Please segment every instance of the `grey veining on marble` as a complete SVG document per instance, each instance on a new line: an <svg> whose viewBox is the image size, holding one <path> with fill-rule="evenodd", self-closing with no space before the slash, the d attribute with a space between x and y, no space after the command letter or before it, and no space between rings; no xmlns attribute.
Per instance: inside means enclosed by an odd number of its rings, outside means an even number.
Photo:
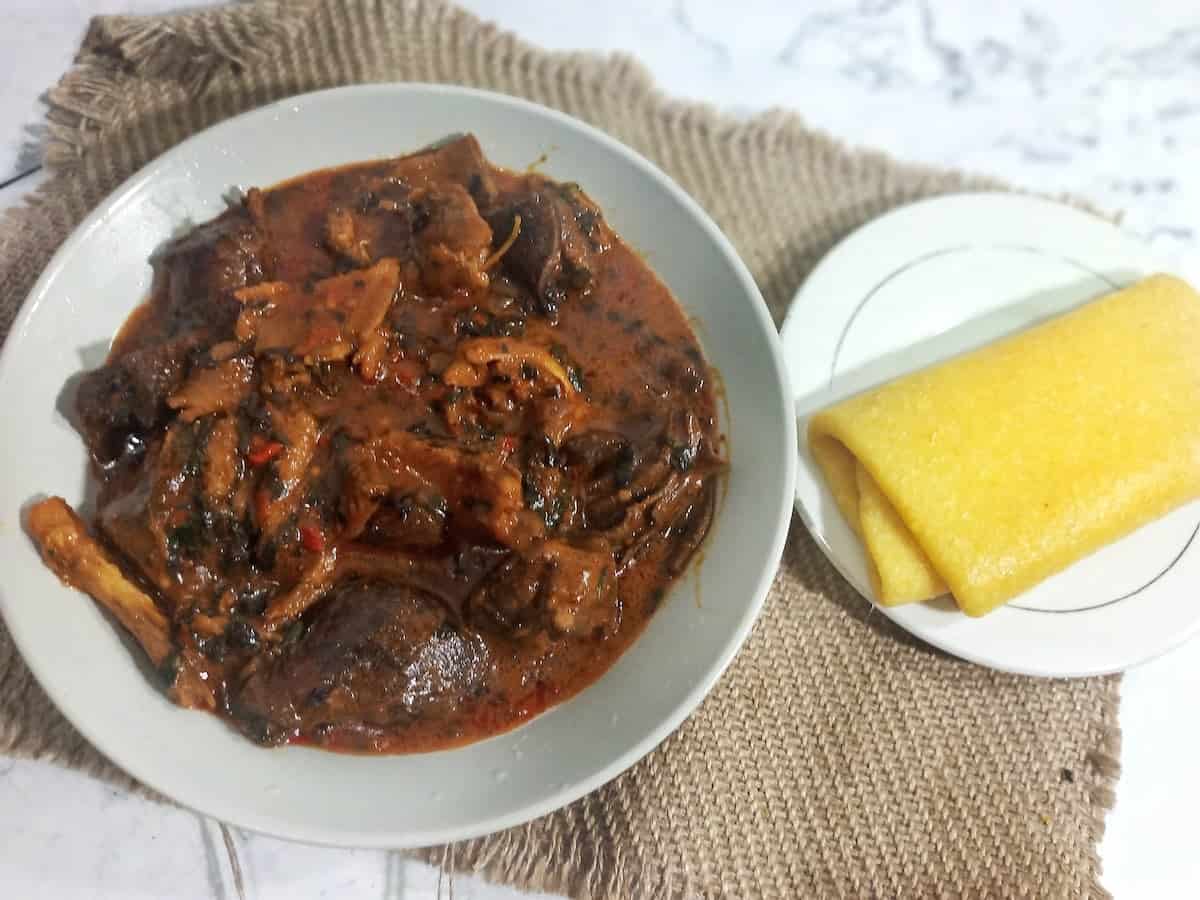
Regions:
<svg viewBox="0 0 1200 900"><path fill-rule="evenodd" d="M978 4L935 4L915 2L880 2L835 15L813 16L788 37L778 55L779 62L800 76L843 81L840 109L818 106L808 118L838 134L921 160L996 173L1039 190L1077 193L1108 209L1127 210L1126 225L1149 239L1170 263L1195 272L1195 217L1200 201L1200 179L1188 171L1188 153L1179 151L1200 139L1200 104L1193 98L1200 71L1200 6L1183 4L1060 4L1058 16L1049 16L1046 5L991 4L984 16ZM1153 16L1155 6L1177 15Z"/></svg>
<svg viewBox="0 0 1200 900"><path fill-rule="evenodd" d="M646 4L637 18L612 17L588 35L587 46L610 49L642 45L642 57L665 90L745 114L773 106L796 109L811 123L847 141L881 148L901 158L998 174L1018 184L1047 192L1078 194L1109 210L1126 210L1126 225L1149 239L1168 264L1194 276L1200 274L1195 255L1195 216L1200 207L1200 182L1186 150L1200 139L1200 103L1195 94L1200 72L1200 4L1155 0L1132 2L1061 0L1053 4L888 0L854 3L739 2L734 17L725 4L702 0ZM550 46L574 47L579 38L556 3L538 1L524 5L528 38ZM509 5L499 0L478 0L469 6L503 20Z"/></svg>

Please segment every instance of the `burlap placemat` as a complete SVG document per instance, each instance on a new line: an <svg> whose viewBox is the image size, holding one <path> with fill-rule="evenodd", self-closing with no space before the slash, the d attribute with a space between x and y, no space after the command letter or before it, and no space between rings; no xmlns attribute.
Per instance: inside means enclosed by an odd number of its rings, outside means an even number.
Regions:
<svg viewBox="0 0 1200 900"><path fill-rule="evenodd" d="M614 782L562 811L491 837L423 852L424 858L508 883L585 897L783 897L849 896L1102 897L1096 848L1116 780L1118 678L1047 682L1003 675L948 658L906 637L877 615L838 577L796 521L763 616L735 663L702 706L664 745ZM286 95L354 81L413 80L468 84L527 97L592 122L649 157L699 200L734 242L778 318L815 261L850 230L899 203L983 184L958 175L899 164L879 154L848 150L779 111L743 123L660 95L640 66L626 58L543 52L434 0L314 2L241 6L167 18L94 20L74 67L50 94L50 178L27 207L10 213L0 229L0 319L6 326L49 256L90 207L139 166L184 137L229 115ZM129 780L88 746L50 705L0 627L0 751L61 762L127 785Z"/></svg>

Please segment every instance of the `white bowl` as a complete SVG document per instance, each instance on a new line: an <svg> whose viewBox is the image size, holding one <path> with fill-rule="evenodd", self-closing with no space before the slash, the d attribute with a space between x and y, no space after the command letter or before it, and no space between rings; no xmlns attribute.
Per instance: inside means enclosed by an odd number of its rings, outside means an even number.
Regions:
<svg viewBox="0 0 1200 900"><path fill-rule="evenodd" d="M729 243L698 205L650 163L606 135L562 114L505 96L451 87L407 84L352 87L295 97L229 120L182 143L133 176L88 217L57 253L27 299L0 359L0 403L9 424L0 437L0 603L8 628L39 682L71 722L108 757L146 784L188 806L243 827L315 843L386 847L418 846L471 837L526 821L568 803L609 781L655 747L695 708L732 659L758 614L781 555L795 485L795 427L782 357L768 311L748 271ZM99 363L123 318L149 293L151 252L178 229L219 214L230 188L266 185L321 167L405 153L468 129L478 136L490 160L519 169L546 155L545 173L582 184L624 239L643 252L695 321L705 352L724 378L731 465L728 486L701 564L680 581L637 642L598 683L515 731L451 751L401 756L347 756L300 747L260 749L213 716L177 708L148 679L115 626L83 595L63 587L43 565L21 525L21 509L40 493L60 493L73 503L85 497L86 454L80 440L55 407L66 378Z"/></svg>

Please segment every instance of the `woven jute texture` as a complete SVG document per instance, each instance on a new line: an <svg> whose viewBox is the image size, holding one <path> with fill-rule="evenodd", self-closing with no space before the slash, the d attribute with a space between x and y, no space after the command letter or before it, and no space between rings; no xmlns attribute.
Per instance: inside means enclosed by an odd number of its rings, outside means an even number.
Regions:
<svg viewBox="0 0 1200 900"><path fill-rule="evenodd" d="M758 624L736 661L697 712L662 746L613 782L560 812L494 836L420 853L438 864L512 884L584 897L1102 897L1096 848L1118 774L1117 678L1049 682L1004 675L948 658L908 638L875 613L835 574L798 521L794 522L779 576ZM94 204L138 167L184 137L223 118L282 96L350 82L405 80L467 84L525 97L589 121L652 159L698 200L732 239L778 318L811 267L841 236L896 205L938 193L995 185L844 148L782 111L741 122L660 95L642 68L628 58L543 52L452 7L428 0L308 2L236 6L166 18L94 20L74 67L51 92L47 158L54 176L0 227L0 315L6 325L55 248ZM0 751L61 762L126 785L130 780L88 746L50 705L0 627Z"/></svg>

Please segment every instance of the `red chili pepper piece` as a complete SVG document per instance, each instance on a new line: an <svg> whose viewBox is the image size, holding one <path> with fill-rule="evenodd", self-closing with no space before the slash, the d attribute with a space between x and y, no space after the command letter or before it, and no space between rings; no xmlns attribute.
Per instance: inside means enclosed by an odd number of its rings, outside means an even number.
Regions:
<svg viewBox="0 0 1200 900"><path fill-rule="evenodd" d="M248 462L253 466L259 466L263 465L279 456L284 451L284 445L277 441L268 441L256 435L251 441L247 456Z"/></svg>
<svg viewBox="0 0 1200 900"><path fill-rule="evenodd" d="M305 524L300 526L300 537L301 545L307 550L313 552L321 552L325 547L325 536L320 530L313 526Z"/></svg>

